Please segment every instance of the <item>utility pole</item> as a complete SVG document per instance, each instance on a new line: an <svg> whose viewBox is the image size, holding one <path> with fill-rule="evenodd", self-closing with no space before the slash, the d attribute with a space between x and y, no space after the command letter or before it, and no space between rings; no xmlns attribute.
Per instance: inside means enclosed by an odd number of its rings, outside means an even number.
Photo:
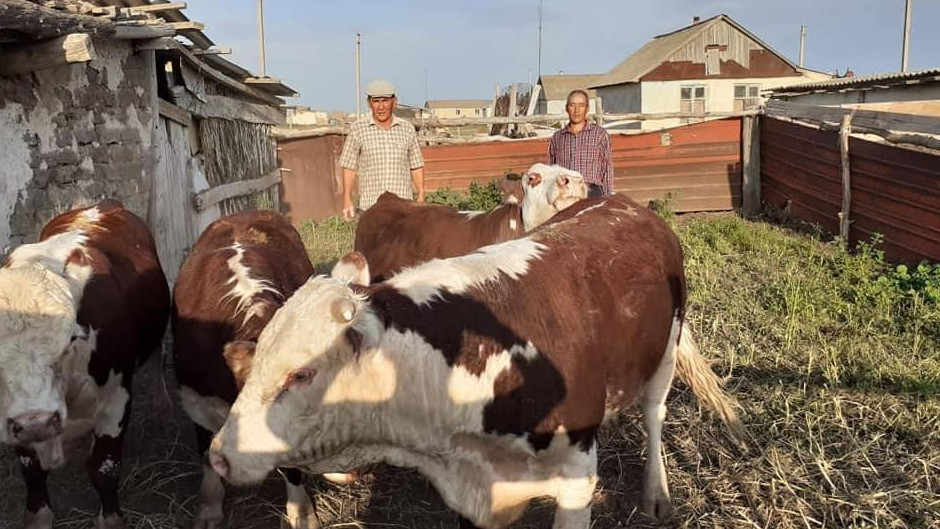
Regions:
<svg viewBox="0 0 940 529"><path fill-rule="evenodd" d="M540 79L541 71L541 62L542 40L542 0L539 0L538 13L538 39L537 62L537 75Z"/></svg>
<svg viewBox="0 0 940 529"><path fill-rule="evenodd" d="M909 42L912 10L912 6L913 0L906 0L905 7L905 11L904 28L902 50L902 60L901 71L903 72L908 70Z"/></svg>
<svg viewBox="0 0 940 529"><path fill-rule="evenodd" d="M805 48L806 26L807 25L801 24L800 27L799 53L799 67L804 67Z"/></svg>
<svg viewBox="0 0 940 529"><path fill-rule="evenodd" d="M263 4L263 0L257 0L257 8L258 26L260 49L260 77L266 77L266 61L265 46L264 25Z"/></svg>
<svg viewBox="0 0 940 529"><path fill-rule="evenodd" d="M357 122L361 115L361 50L361 33L357 33L356 48L356 55L355 53L356 63L355 73L356 79L356 114Z"/></svg>

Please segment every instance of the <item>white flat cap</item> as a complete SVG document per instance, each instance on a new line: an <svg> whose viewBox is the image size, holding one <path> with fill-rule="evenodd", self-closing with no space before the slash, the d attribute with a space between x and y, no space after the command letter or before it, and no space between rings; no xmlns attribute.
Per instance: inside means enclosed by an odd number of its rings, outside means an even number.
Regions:
<svg viewBox="0 0 940 529"><path fill-rule="evenodd" d="M395 87L389 82L383 79L377 79L369 83L367 87L367 96L372 97L391 97L395 96Z"/></svg>

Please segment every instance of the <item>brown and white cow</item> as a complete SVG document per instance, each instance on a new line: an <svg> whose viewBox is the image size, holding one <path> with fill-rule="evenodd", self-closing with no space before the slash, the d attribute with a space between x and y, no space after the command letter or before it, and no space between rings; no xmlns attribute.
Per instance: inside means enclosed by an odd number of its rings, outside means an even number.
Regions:
<svg viewBox="0 0 940 529"><path fill-rule="evenodd" d="M145 223L115 201L104 201L92 207L70 211L53 219L43 229L38 243L18 246L0 271L0 441L15 446L27 488L26 528L52 528L53 515L46 485L48 471L63 464L68 450L91 434L94 443L87 461L89 476L102 501L97 527L123 527L118 491L122 462L123 439L130 416L132 379L135 368L160 346L169 313L169 289L157 256L154 241Z"/></svg>
<svg viewBox="0 0 940 529"><path fill-rule="evenodd" d="M622 196L582 200L525 237L484 248L467 256L427 262L370 287L355 286L336 278L314 277L298 290L271 321L258 342L253 369L226 422L213 441L209 459L216 471L234 483L255 483L279 465L299 465L314 471L357 466L377 461L416 468L431 480L447 504L474 526L499 529L515 521L532 498L547 496L556 499L555 528L587 528L597 476L596 433L607 411L640 400L649 441L642 506L657 516L671 507L660 445L666 398L678 362L696 396L717 408L731 425L737 422L731 402L683 329L686 289L680 244L669 228L651 211Z"/></svg>
<svg viewBox="0 0 940 529"><path fill-rule="evenodd" d="M293 292L307 280L314 272L299 234L282 216L270 211L243 211L218 219L203 232L181 270L175 287L172 322L174 359L183 408L194 424L200 454L207 451L213 434L222 426L251 366L243 341L255 341L275 312ZM195 528L219 528L224 520L223 510L224 488L218 475L206 466L200 491L201 500L194 524ZM288 490L287 516L291 527L315 527L316 520L312 502L304 490L301 473L296 469L282 469Z"/></svg>
<svg viewBox="0 0 940 529"><path fill-rule="evenodd" d="M540 224L562 209L587 196L586 185L581 174L558 166L538 164L524 174L522 185L525 199L507 190L507 196L503 204L488 212L472 211L457 211L449 207L429 204L417 204L385 192L373 206L363 213L357 226L354 249L364 255L369 263L373 281L382 281L405 268L435 258L445 258L466 254L480 247L520 237L529 229Z"/></svg>

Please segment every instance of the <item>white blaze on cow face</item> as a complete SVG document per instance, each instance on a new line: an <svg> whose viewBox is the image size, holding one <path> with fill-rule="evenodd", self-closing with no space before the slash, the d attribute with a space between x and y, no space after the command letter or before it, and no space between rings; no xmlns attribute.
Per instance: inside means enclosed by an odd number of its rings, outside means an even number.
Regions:
<svg viewBox="0 0 940 529"><path fill-rule="evenodd" d="M583 176L578 172L557 165L535 164L523 175L523 183L524 197L522 203L522 214L526 232L542 224L557 213L569 207L578 201L587 197L587 186Z"/></svg>
<svg viewBox="0 0 940 529"><path fill-rule="evenodd" d="M251 271L243 262L244 249L240 243L235 243L231 248L235 253L227 262L233 277L227 283L231 285L231 290L221 299L225 300L234 299L236 303L236 313L243 314L242 326L246 324L253 317L261 317L266 305L256 301L254 297L265 292L270 292L281 297L281 293L266 280L261 280L251 277Z"/></svg>
<svg viewBox="0 0 940 529"><path fill-rule="evenodd" d="M90 266L67 264L69 257L76 251L84 251L85 236L74 231L54 236L40 243L21 246L10 256L7 266L0 270L0 442L20 444L44 441L57 436L67 420L65 393L69 375L70 342L75 335L82 334L76 323L77 309L84 286L91 274ZM87 223L93 219L81 219Z"/></svg>
<svg viewBox="0 0 940 529"><path fill-rule="evenodd" d="M436 259L415 267L405 270L389 279L388 283L394 286L410 297L415 303L426 304L437 298L445 291L455 294L459 294L490 281L498 280L504 275L512 279L516 279L526 274L531 261L539 258L546 247L542 244L527 238L523 238L484 247L473 253L457 258L443 260Z"/></svg>

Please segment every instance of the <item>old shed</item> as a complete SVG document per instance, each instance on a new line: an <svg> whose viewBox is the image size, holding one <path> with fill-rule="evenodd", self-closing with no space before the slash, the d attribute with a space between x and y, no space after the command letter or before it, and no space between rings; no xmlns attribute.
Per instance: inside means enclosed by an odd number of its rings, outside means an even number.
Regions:
<svg viewBox="0 0 940 529"><path fill-rule="evenodd" d="M23 0L0 0L0 248L4 254L17 245L35 240L41 227L56 214L106 198L117 198L147 221L154 233L163 266L172 282L191 244L206 225L221 214L248 207L277 203L277 155L268 128L284 122L283 97L296 94L277 79L259 77L220 56L225 52L204 35L202 23L188 20L181 12L186 4L135 0L58 0L36 3Z"/></svg>

